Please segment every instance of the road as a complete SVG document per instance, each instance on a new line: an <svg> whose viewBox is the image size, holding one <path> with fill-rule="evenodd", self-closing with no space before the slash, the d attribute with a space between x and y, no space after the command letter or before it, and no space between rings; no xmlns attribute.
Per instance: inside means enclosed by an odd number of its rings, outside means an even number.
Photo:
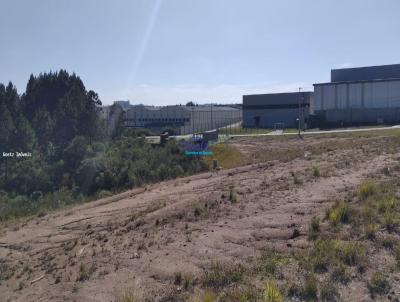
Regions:
<svg viewBox="0 0 400 302"><path fill-rule="evenodd" d="M341 133L358 132L375 131L395 129L400 129L400 124L395 126L381 127L364 128L344 129L330 130L308 131L302 131L300 135L313 135L324 134ZM251 137L265 136L296 135L299 133L295 132L285 132L282 130L276 130L271 132L265 133L243 134L232 134L227 137ZM178 140L189 139L193 136L190 134L186 134L188 135L184 135L170 136ZM154 143L159 143L159 136L150 136L145 139ZM227 135L219 135L225 137Z"/></svg>

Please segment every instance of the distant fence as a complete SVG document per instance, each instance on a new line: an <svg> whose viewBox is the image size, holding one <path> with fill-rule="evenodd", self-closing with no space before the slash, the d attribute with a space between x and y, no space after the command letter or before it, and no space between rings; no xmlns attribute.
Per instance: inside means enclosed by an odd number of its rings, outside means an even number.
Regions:
<svg viewBox="0 0 400 302"><path fill-rule="evenodd" d="M242 120L242 110L239 108L217 105L200 105L198 106L176 106L176 111L175 108L167 110L158 109L153 112L150 110L144 113L132 114L124 117L124 124L126 127L139 128L146 128L155 133L160 133L168 129L176 135L183 135L200 133L216 129L224 129L225 132L229 130L225 129L239 125Z"/></svg>

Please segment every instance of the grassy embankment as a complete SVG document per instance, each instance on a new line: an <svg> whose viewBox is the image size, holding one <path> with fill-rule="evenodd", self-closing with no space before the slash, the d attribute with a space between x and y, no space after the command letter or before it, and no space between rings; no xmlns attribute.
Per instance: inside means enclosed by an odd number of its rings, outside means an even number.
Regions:
<svg viewBox="0 0 400 302"><path fill-rule="evenodd" d="M226 143L222 143L209 146L214 155L211 157L205 157L204 159L210 169L212 169L213 159L217 159L219 166L224 169L228 169L238 167L246 164L247 160L246 158L238 149L231 145Z"/></svg>

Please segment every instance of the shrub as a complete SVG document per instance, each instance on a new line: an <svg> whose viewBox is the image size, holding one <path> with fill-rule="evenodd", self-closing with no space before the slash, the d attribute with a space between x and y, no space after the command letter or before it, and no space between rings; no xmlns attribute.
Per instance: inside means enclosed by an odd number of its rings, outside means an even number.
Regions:
<svg viewBox="0 0 400 302"><path fill-rule="evenodd" d="M17 290L22 290L25 286L24 282L20 281L18 284Z"/></svg>
<svg viewBox="0 0 400 302"><path fill-rule="evenodd" d="M46 211L42 210L40 210L37 215L37 217L41 218L42 217L43 217L47 215Z"/></svg>
<svg viewBox="0 0 400 302"><path fill-rule="evenodd" d="M313 169L313 176L316 178L320 177L321 175L319 168L314 166Z"/></svg>
<svg viewBox="0 0 400 302"><path fill-rule="evenodd" d="M199 217L202 213L203 212L202 207L201 209L199 205L196 205L194 209L194 213L193 211L195 217Z"/></svg>
<svg viewBox="0 0 400 302"><path fill-rule="evenodd" d="M294 173L292 174L293 178L294 184L298 185L302 185L303 184L303 180L296 174Z"/></svg>
<svg viewBox="0 0 400 302"><path fill-rule="evenodd" d="M320 301L325 302L338 301L339 297L339 295L337 287L331 283L327 282L328 283L324 283L320 290Z"/></svg>
<svg viewBox="0 0 400 302"><path fill-rule="evenodd" d="M398 198L392 194L386 194L382 196L373 201L373 206L376 207L379 213L382 214L388 211L396 209L398 205Z"/></svg>
<svg viewBox="0 0 400 302"><path fill-rule="evenodd" d="M43 196L43 195L41 191L34 191L31 195L31 199L35 201L36 201L42 198Z"/></svg>
<svg viewBox="0 0 400 302"><path fill-rule="evenodd" d="M130 292L128 292L124 293L120 298L119 297L117 301L120 302L138 302L140 301L134 294Z"/></svg>
<svg viewBox="0 0 400 302"><path fill-rule="evenodd" d="M328 240L324 240L320 239L315 242L313 247L310 252L309 258L312 264L314 272L326 272L333 259L333 247L332 242Z"/></svg>
<svg viewBox="0 0 400 302"><path fill-rule="evenodd" d="M345 242L338 246L337 247L337 253L340 259L346 264L350 266L353 266L359 264L361 260L364 255L364 249L362 245L356 243L350 242Z"/></svg>
<svg viewBox="0 0 400 302"><path fill-rule="evenodd" d="M231 288L226 289L219 295L218 300L220 302L230 302L234 301L238 302L257 301L261 302L259 298L260 298L260 291L252 284L242 284L242 285Z"/></svg>
<svg viewBox="0 0 400 302"><path fill-rule="evenodd" d="M381 198L377 200L377 206L378 212L382 214L382 213L386 212L387 207L386 200L385 198Z"/></svg>
<svg viewBox="0 0 400 302"><path fill-rule="evenodd" d="M366 226L365 234L366 232L366 237L371 240L374 240L376 237L376 230L377 228L375 224L374 224L371 223Z"/></svg>
<svg viewBox="0 0 400 302"><path fill-rule="evenodd" d="M398 222L396 218L394 213L391 211L386 211L386 213L384 214L382 223L385 228L386 228L388 232L393 232L396 228L398 226Z"/></svg>
<svg viewBox="0 0 400 302"><path fill-rule="evenodd" d="M14 275L15 269L7 264L5 260L1 258L0 259L0 282L4 280L8 280L9 279Z"/></svg>
<svg viewBox="0 0 400 302"><path fill-rule="evenodd" d="M388 176L392 173L391 172L389 167L386 167L382 168L382 173L387 176Z"/></svg>
<svg viewBox="0 0 400 302"><path fill-rule="evenodd" d="M112 196L112 192L105 190L101 190L96 193L96 197L100 199L101 198L105 198L111 196Z"/></svg>
<svg viewBox="0 0 400 302"><path fill-rule="evenodd" d="M377 192L377 186L374 181L369 180L365 180L359 187L359 192L358 190L359 196L362 200L366 200L369 197L373 195Z"/></svg>
<svg viewBox="0 0 400 302"><path fill-rule="evenodd" d="M310 224L309 228L309 232L308 236L309 240L313 240L317 239L320 233L320 221L318 217L313 217Z"/></svg>
<svg viewBox="0 0 400 302"><path fill-rule="evenodd" d="M236 283L241 281L243 277L244 272L244 268L240 265L232 264L223 264L215 261L212 265L210 270L205 272L202 280L203 286L211 288L220 288L228 285L232 283Z"/></svg>
<svg viewBox="0 0 400 302"><path fill-rule="evenodd" d="M229 195L229 199L232 203L236 203L237 201L237 196L233 186L230 187Z"/></svg>
<svg viewBox="0 0 400 302"><path fill-rule="evenodd" d="M395 238L391 237L387 237L383 238L382 242L382 246L388 249L394 249L395 246L397 241Z"/></svg>
<svg viewBox="0 0 400 302"><path fill-rule="evenodd" d="M264 260L262 264L262 268L261 268L263 273L268 276L274 276L277 270L277 264L274 258L268 258Z"/></svg>
<svg viewBox="0 0 400 302"><path fill-rule="evenodd" d="M192 276L188 274L184 274L181 272L175 272L174 277L174 284L183 286L184 289L188 289L192 283L193 281L193 280Z"/></svg>
<svg viewBox="0 0 400 302"><path fill-rule="evenodd" d="M394 254L396 262L396 265L399 270L400 266L400 246L397 246L395 249Z"/></svg>
<svg viewBox="0 0 400 302"><path fill-rule="evenodd" d="M208 290L203 293L196 299L193 301L198 302L212 302L216 301L216 295L211 291Z"/></svg>
<svg viewBox="0 0 400 302"><path fill-rule="evenodd" d="M180 285L182 283L183 277L181 272L176 272L174 275L174 284L176 285Z"/></svg>
<svg viewBox="0 0 400 302"><path fill-rule="evenodd" d="M368 205L364 205L362 208L362 214L361 216L364 222L364 223L373 224L377 221L376 213L372 207Z"/></svg>
<svg viewBox="0 0 400 302"><path fill-rule="evenodd" d="M303 286L302 295L303 299L308 300L317 300L318 291L318 287L316 278L312 275L307 277L306 278L306 279Z"/></svg>
<svg viewBox="0 0 400 302"><path fill-rule="evenodd" d="M296 297L300 297L302 293L302 287L295 283L289 283L287 287L287 296L295 298Z"/></svg>
<svg viewBox="0 0 400 302"><path fill-rule="evenodd" d="M389 209L396 209L399 205L399 201L398 197L391 195L390 194L387 198L386 196L387 200L387 204Z"/></svg>
<svg viewBox="0 0 400 302"><path fill-rule="evenodd" d="M267 276L274 276L277 272L279 268L279 262L280 264L284 260L284 256L279 252L273 249L265 249L262 254L260 258L260 262L257 267L256 269L263 274Z"/></svg>
<svg viewBox="0 0 400 302"><path fill-rule="evenodd" d="M327 271L330 263L328 258L320 254L318 254L312 259L313 271L317 273L322 273Z"/></svg>
<svg viewBox="0 0 400 302"><path fill-rule="evenodd" d="M339 282L343 284L347 284L350 280L351 279L350 275L343 264L339 263L333 270L331 275L331 279L336 282Z"/></svg>
<svg viewBox="0 0 400 302"><path fill-rule="evenodd" d="M348 205L342 201L340 202L336 202L328 212L328 216L327 214L329 220L332 225L336 226L340 223L345 223L349 222L350 216L350 211Z"/></svg>
<svg viewBox="0 0 400 302"><path fill-rule="evenodd" d="M95 142L94 144L93 142L92 148L94 152L103 153L104 153L105 149L105 145L103 143L99 142Z"/></svg>
<svg viewBox="0 0 400 302"><path fill-rule="evenodd" d="M84 264L81 264L79 270L79 274L77 278L77 281L84 281L89 279L89 274Z"/></svg>
<svg viewBox="0 0 400 302"><path fill-rule="evenodd" d="M283 300L280 292L279 289L274 280L269 280L265 285L263 293L263 301L268 302L282 302Z"/></svg>
<svg viewBox="0 0 400 302"><path fill-rule="evenodd" d="M365 256L364 248L361 244L350 242L344 242L342 243L338 241L324 240L320 239L315 242L313 247L310 251L309 260L312 264L313 270L320 273L322 272L326 272L330 266L337 265L338 262L341 262L347 265L352 266L362 264Z"/></svg>
<svg viewBox="0 0 400 302"><path fill-rule="evenodd" d="M368 281L367 286L372 296L375 296L375 294L382 295L387 294L389 291L391 286L386 278L382 273L378 272L374 273L370 280Z"/></svg>
<svg viewBox="0 0 400 302"><path fill-rule="evenodd" d="M76 203L80 201L79 199L74 199L70 191L65 188L61 188L60 190L47 194L35 201L30 199L25 196L19 195L13 198L11 198L5 201L0 200L0 221L4 221L9 219L37 214L40 212L45 212L44 208L45 209L56 209L64 206L70 204Z"/></svg>
<svg viewBox="0 0 400 302"><path fill-rule="evenodd" d="M81 264L79 270L79 274L77 278L77 281L85 281L89 279L91 275L95 272L96 268L94 264L88 269L86 268L84 264Z"/></svg>

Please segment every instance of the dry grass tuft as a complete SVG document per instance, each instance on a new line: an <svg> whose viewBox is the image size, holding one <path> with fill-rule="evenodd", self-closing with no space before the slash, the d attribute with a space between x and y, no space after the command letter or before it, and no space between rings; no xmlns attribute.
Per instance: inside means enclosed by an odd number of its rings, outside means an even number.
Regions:
<svg viewBox="0 0 400 302"><path fill-rule="evenodd" d="M247 163L247 159L238 149L231 145L224 143L220 143L222 144L217 144L210 146L210 148L214 155L214 158L218 160L219 165L225 169L229 169L245 165ZM209 166L212 170L212 156L204 159Z"/></svg>
<svg viewBox="0 0 400 302"><path fill-rule="evenodd" d="M263 296L263 301L268 302L281 302L283 301L282 296L276 283L275 280L268 280L264 287Z"/></svg>

